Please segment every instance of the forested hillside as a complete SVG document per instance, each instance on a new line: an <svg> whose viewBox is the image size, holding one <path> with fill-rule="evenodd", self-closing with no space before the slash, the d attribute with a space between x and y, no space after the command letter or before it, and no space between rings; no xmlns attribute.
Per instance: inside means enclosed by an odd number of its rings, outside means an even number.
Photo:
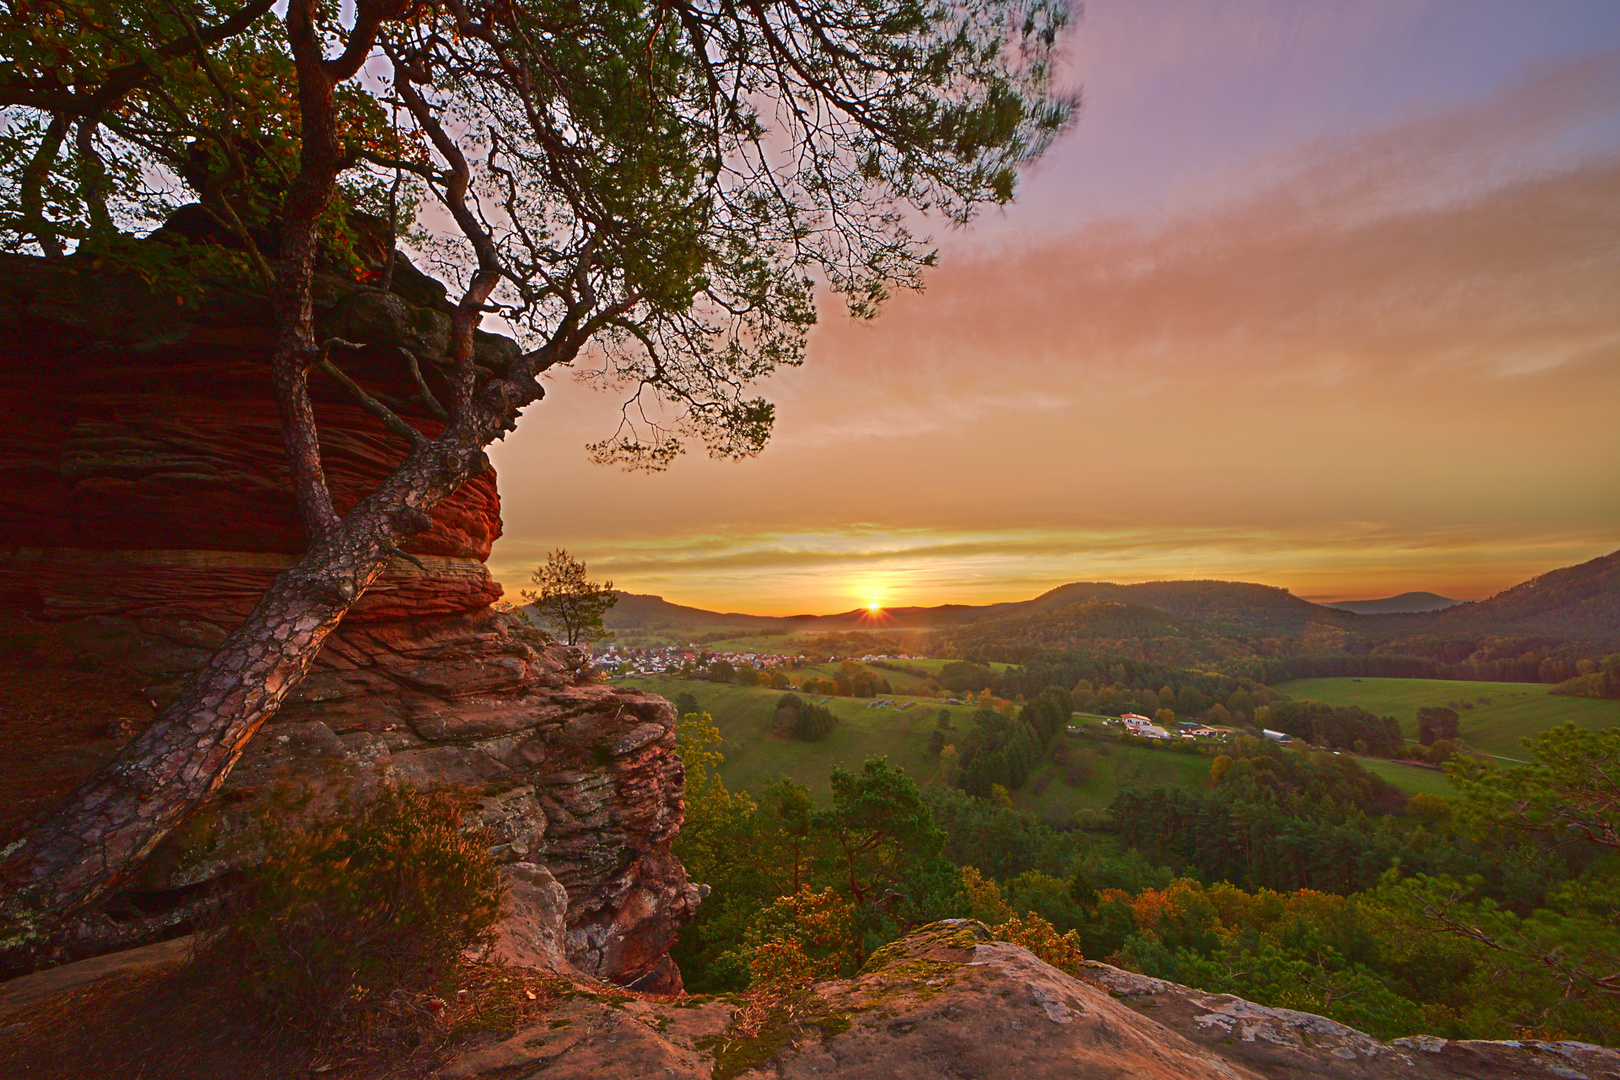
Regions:
<svg viewBox="0 0 1620 1080"><path fill-rule="evenodd" d="M1449 629L1496 629L1522 635L1538 635L1620 641L1620 550L1585 563L1548 572L1483 601L1446 610L1433 616L1432 625Z"/></svg>

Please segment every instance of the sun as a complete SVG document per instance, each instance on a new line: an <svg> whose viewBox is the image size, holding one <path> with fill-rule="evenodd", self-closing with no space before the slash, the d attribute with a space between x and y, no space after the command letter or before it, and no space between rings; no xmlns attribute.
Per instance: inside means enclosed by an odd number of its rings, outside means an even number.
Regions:
<svg viewBox="0 0 1620 1080"><path fill-rule="evenodd" d="M875 599L870 599L856 622L866 625L873 626L883 625L892 621L892 617L884 609L882 601Z"/></svg>

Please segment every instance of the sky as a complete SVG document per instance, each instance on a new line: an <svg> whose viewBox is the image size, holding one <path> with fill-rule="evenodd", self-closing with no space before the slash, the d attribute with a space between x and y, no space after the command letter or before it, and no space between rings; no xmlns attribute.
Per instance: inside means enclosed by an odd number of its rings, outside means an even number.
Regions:
<svg viewBox="0 0 1620 1080"><path fill-rule="evenodd" d="M658 475L591 465L583 445L613 432L618 403L563 372L493 456L499 474L506 531L489 562L511 592L553 548L564 547L620 589L714 610L775 614L1026 599L1065 582L1220 578L1273 584L1314 600L1369 598L1420 589L1469 600L1620 548L1620 1L1089 0L1066 46L1067 80L1084 95L1076 125L1022 177L1017 202L963 229L934 229L940 259L923 293L898 295L875 322L855 324L825 303L803 367L777 372L760 389L778 407L774 438L759 458L720 463L695 450Z"/></svg>

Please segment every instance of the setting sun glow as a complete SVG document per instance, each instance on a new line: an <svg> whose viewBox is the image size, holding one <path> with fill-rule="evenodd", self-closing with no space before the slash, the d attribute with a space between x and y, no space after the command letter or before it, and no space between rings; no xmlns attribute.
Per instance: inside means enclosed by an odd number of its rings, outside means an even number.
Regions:
<svg viewBox="0 0 1620 1080"><path fill-rule="evenodd" d="M1265 583L1316 600L1386 597L1413 590L1472 600L1613 551L1620 533L1616 462L1620 462L1620 303L1620 3L1298 2L1095 1L1067 39L1062 82L1087 98L1077 121L1020 180L1016 202L932 236L939 257L921 294L898 288L877 320L845 318L843 299L826 293L801 366L782 365L757 392L778 403L769 450L740 464L691 452L658 474L604 470L580 449L618 428L619 399L561 379L489 453L498 472L504 529L488 567L513 598L551 549L564 546L621 589L707 610L781 616L844 610L875 621L890 608L1025 601L1064 583L1212 579ZM1148 434L1103 437L1101 417L1133 418Z"/></svg>

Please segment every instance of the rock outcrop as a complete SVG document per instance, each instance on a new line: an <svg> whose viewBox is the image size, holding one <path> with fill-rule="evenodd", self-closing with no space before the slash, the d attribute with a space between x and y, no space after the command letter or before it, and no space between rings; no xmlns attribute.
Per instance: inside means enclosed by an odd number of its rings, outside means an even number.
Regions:
<svg viewBox="0 0 1620 1080"><path fill-rule="evenodd" d="M1451 1041L1424 1035L1383 1042L1325 1018L1201 992L1092 963L1076 977L1051 967L1021 947L998 940L980 923L954 920L934 924L878 951L856 977L742 998L648 996L578 978L552 978L501 968L502 985L522 984L533 1007L517 1011L510 1026L478 1027L432 1040L430 1053L378 1049L369 1063L353 1063L359 1075L442 1080L537 1080L541 1077L590 1077L594 1080L778 1080L782 1078L870 1080L1392 1080L1620 1080L1620 1051L1580 1043ZM78 999L116 1003L104 1015L125 1015L132 1004L144 1013L166 998L156 975L186 963L184 950L151 946L0 984L0 1020L31 1048L24 1057L0 1059L20 1075L78 1078L82 1072L56 1069L65 1013L95 1060L131 1066L119 1075L182 1075L195 1050L183 1040L126 1056L102 1053L107 1034L71 1011ZM96 980L116 985L122 976L129 1004L117 1008L118 988L93 996L84 989ZM287 1074L309 1070L289 1060Z"/></svg>
<svg viewBox="0 0 1620 1080"><path fill-rule="evenodd" d="M213 804L163 845L134 884L149 909L161 895L213 880L254 855L248 822L266 805L302 790L311 813L380 783L455 784L486 793L480 809L504 859L516 864L536 913L551 910L559 888L566 900L562 931L549 938L580 971L614 981L675 990L680 982L665 953L698 900L668 844L681 823L683 771L674 749L674 712L663 699L595 684L581 652L548 642L490 607L502 593L484 565L501 523L492 470L437 507L432 522L351 611L276 719L262 730ZM218 284L178 295L76 257L58 262L0 254L0 618L17 641L46 635L72 654L71 680L117 669L159 705L218 645L305 541L288 485L267 365L273 327L261 289ZM387 292L329 273L317 277L316 300L321 335L349 342L337 362L370 392L431 435L438 426L410 368L413 359L431 390L446 387L439 360L450 325L443 288L399 258ZM400 460L402 446L318 372L311 380L327 475L339 510L351 504ZM496 371L517 355L511 340L480 334L477 362ZM139 720L110 718L125 738Z"/></svg>
<svg viewBox="0 0 1620 1080"><path fill-rule="evenodd" d="M1615 1080L1620 1077L1620 1051L1578 1043L1449 1041L1424 1035L1384 1042L1320 1016L1260 1006L1091 963L1079 979L1049 966L1020 946L994 940L982 924L957 920L935 924L883 949L853 979L822 982L804 991L755 1000L693 999L677 1002L581 994L569 997L544 1023L452 1060L437 1073L439 1080L552 1076L737 1078L1021 1080L1050 1077L1095 1080L1494 1080L1513 1077L1547 1080Z"/></svg>

